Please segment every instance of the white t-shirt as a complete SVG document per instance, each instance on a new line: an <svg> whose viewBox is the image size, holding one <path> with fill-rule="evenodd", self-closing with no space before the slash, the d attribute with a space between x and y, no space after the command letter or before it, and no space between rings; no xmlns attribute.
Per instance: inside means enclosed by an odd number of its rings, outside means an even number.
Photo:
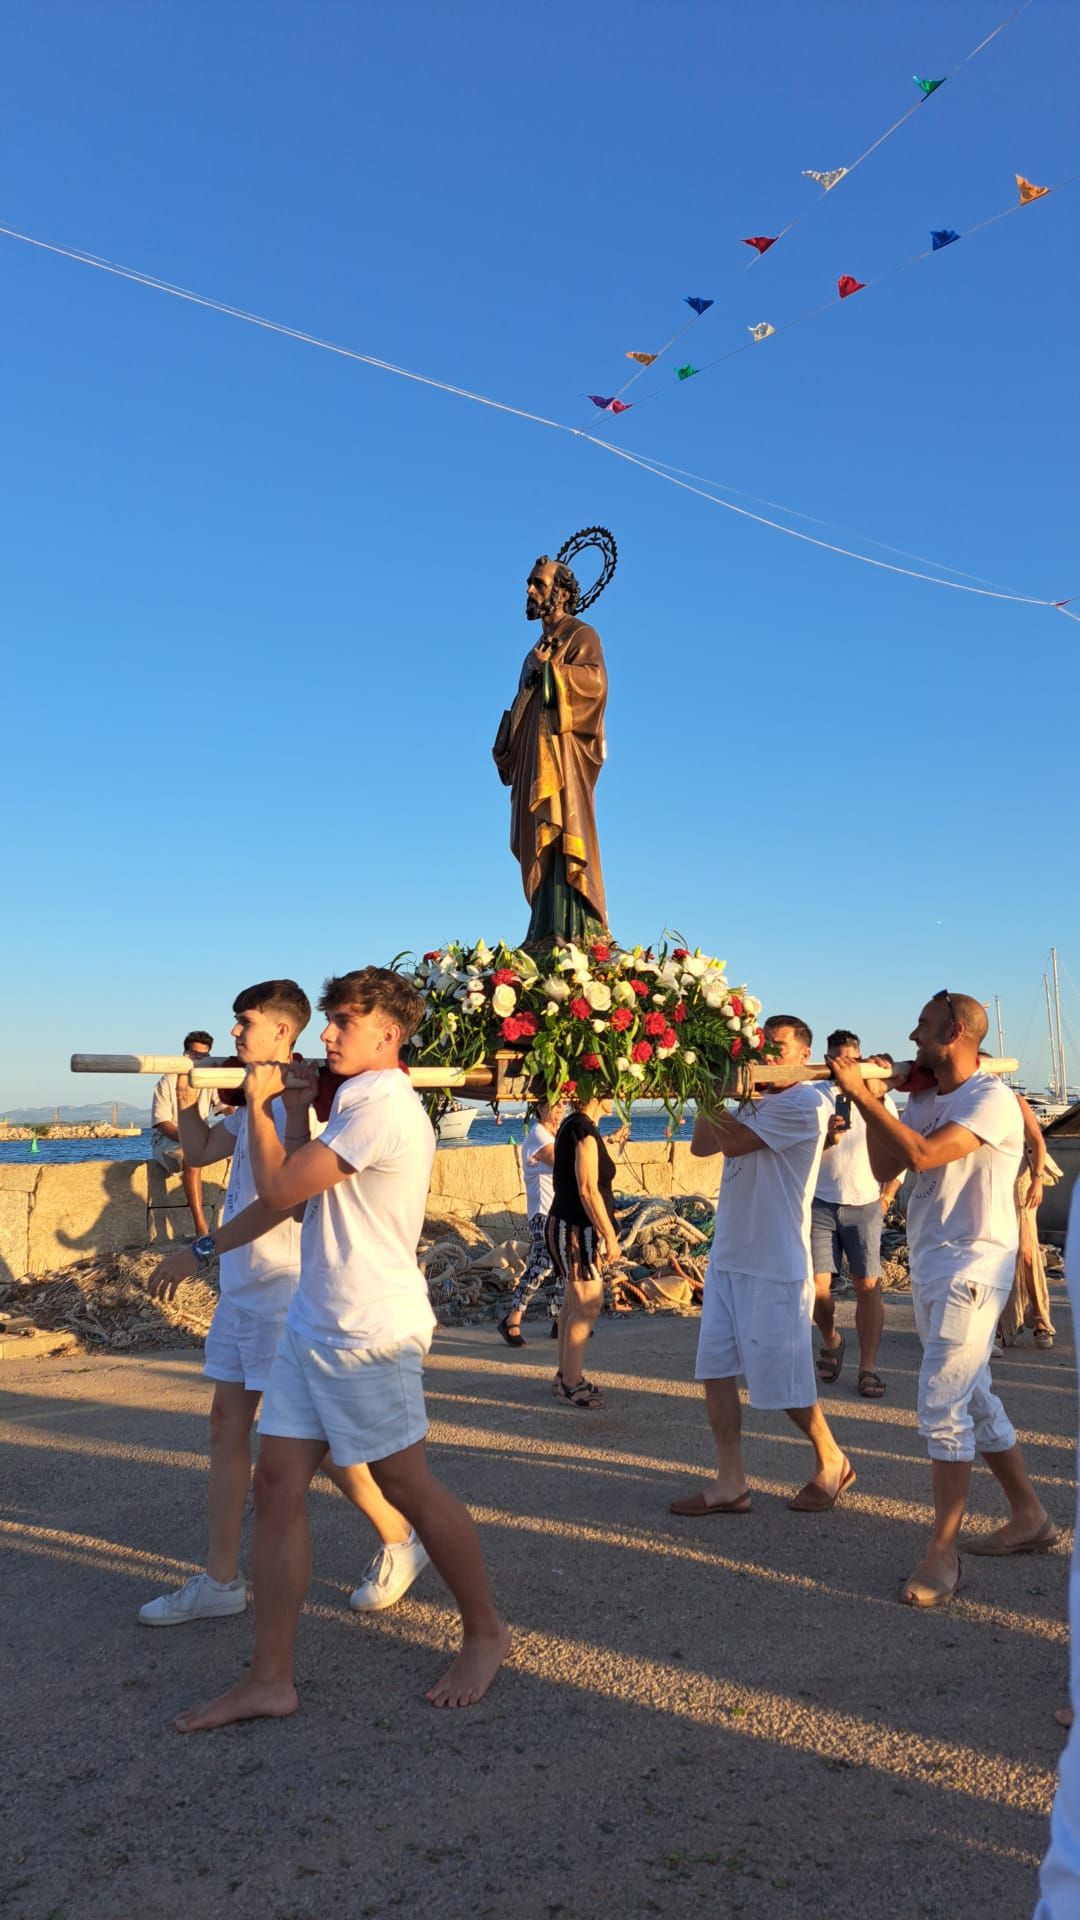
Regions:
<svg viewBox="0 0 1080 1920"><path fill-rule="evenodd" d="M830 1108L814 1083L801 1083L738 1109L735 1117L767 1143L764 1149L724 1161L710 1263L724 1269L803 1283L812 1273L809 1238L811 1207Z"/></svg>
<svg viewBox="0 0 1080 1920"><path fill-rule="evenodd" d="M908 1205L908 1239L913 1279L928 1283L963 1271L964 1277L1009 1292L1019 1237L1014 1188L1024 1145L1022 1113L1015 1095L991 1075L977 1071L957 1089L944 1095L931 1090L910 1096L902 1117L903 1124L925 1137L950 1124L959 1124L977 1135L983 1144L969 1156L919 1174Z"/></svg>
<svg viewBox="0 0 1080 1920"><path fill-rule="evenodd" d="M308 1201L302 1225L300 1282L289 1311L288 1324L303 1336L338 1348L392 1349L411 1337L428 1341L435 1319L416 1257L436 1145L433 1128L406 1074L397 1068L354 1075L337 1090L321 1142L354 1167L354 1174Z"/></svg>
<svg viewBox="0 0 1080 1920"><path fill-rule="evenodd" d="M177 1126L178 1119L177 1074L166 1074L159 1079L155 1086L152 1103L152 1128L159 1128L163 1120ZM214 1100L214 1090L209 1088L199 1090L196 1103L198 1112L204 1122L208 1120Z"/></svg>
<svg viewBox="0 0 1080 1920"><path fill-rule="evenodd" d="M290 1217L256 1239L220 1256L220 1296L245 1310L276 1316L286 1311L300 1275L300 1224ZM247 1106L228 1111L222 1123L234 1140L229 1182L222 1212L223 1226L258 1198L247 1143ZM287 1118L284 1103L279 1097L271 1105L277 1135L284 1142Z"/></svg>
<svg viewBox="0 0 1080 1920"><path fill-rule="evenodd" d="M533 1161L532 1156L542 1148L553 1146L554 1137L550 1130L537 1120L529 1130L522 1149L522 1163L526 1197L526 1214L529 1219L538 1214L546 1216L550 1211L553 1198L553 1169L551 1165Z"/></svg>
<svg viewBox="0 0 1080 1920"><path fill-rule="evenodd" d="M866 1122L858 1108L851 1105L849 1127L838 1135L834 1145L824 1149L814 1198L846 1206L862 1206L878 1202L881 1184L871 1170L867 1142ZM835 1084L820 1084L819 1089L834 1113L839 1089ZM890 1095L885 1095L884 1105L894 1118L899 1118L898 1110Z"/></svg>

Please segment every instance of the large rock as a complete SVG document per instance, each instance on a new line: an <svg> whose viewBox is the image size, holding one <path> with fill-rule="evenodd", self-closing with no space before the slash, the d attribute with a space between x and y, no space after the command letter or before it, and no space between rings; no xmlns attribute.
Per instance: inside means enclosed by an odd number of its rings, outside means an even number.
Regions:
<svg viewBox="0 0 1080 1920"><path fill-rule="evenodd" d="M41 1170L28 1223L27 1273L59 1269L91 1255L143 1248L147 1238L147 1175L145 1163L125 1161L55 1164Z"/></svg>

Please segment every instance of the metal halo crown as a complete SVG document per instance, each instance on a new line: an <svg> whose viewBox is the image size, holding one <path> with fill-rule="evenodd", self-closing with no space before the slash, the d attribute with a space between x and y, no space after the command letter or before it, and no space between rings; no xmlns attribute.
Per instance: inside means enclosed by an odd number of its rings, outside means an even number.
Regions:
<svg viewBox="0 0 1080 1920"><path fill-rule="evenodd" d="M580 552L593 548L598 549L603 557L601 571L594 585L580 595L576 611L582 612L593 604L609 583L616 569L618 554L615 538L608 529L597 526L578 531L567 540L557 554L557 562L567 564Z"/></svg>

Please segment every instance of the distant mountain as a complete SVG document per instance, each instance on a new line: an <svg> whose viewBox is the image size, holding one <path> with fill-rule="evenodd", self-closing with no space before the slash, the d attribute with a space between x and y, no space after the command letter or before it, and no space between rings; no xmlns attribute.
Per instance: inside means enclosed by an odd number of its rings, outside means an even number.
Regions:
<svg viewBox="0 0 1080 1920"><path fill-rule="evenodd" d="M21 1125L47 1124L57 1119L63 1124L74 1125L102 1122L112 1123L114 1102L102 1101L84 1106L66 1105L10 1108L0 1113L0 1118ZM123 1126L136 1125L145 1127L150 1125L150 1113L125 1102L117 1102L117 1122Z"/></svg>

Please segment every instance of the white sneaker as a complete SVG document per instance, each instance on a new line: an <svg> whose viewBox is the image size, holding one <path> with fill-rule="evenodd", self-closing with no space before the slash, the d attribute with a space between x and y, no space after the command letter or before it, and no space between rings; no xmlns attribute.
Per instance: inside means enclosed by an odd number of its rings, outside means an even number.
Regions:
<svg viewBox="0 0 1080 1920"><path fill-rule="evenodd" d="M166 1593L142 1606L138 1616L140 1623L154 1627L177 1626L201 1619L231 1616L243 1612L247 1604L246 1582L239 1576L229 1584L220 1584L204 1573L195 1576L178 1589Z"/></svg>
<svg viewBox="0 0 1080 1920"><path fill-rule="evenodd" d="M428 1563L430 1557L414 1533L408 1542L380 1547L367 1568L362 1582L350 1597L350 1608L359 1611L373 1611L391 1607L404 1596Z"/></svg>

